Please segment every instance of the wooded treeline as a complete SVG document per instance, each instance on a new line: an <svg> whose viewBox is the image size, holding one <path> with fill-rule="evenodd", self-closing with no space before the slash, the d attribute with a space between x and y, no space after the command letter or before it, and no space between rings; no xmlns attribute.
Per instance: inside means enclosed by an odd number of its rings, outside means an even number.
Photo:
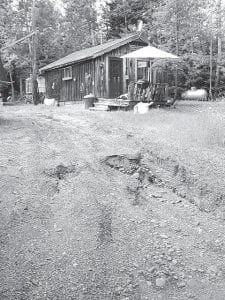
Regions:
<svg viewBox="0 0 225 300"><path fill-rule="evenodd" d="M135 31L138 21L143 20L142 30L151 45L167 50L182 57L182 60L175 64L158 61L158 65L163 66L169 70L171 75L170 81L171 85L177 84L180 90L186 89L195 86L199 88L212 88L213 95L217 95L225 91L225 76L224 33L225 29L224 14L225 10L222 0L124 0L108 0L102 10L100 19L95 0L62 0L62 10L57 9L53 0L1 0L0 7L0 39L1 57L8 74L8 79L13 78L16 90L19 90L19 83L21 78L27 78L32 72L32 61L33 57L32 46L32 39L29 38L13 46L6 46L34 31L34 17L35 23L38 67L41 67L76 50L98 44L112 38L118 37L122 34ZM31 11L34 6L35 10Z"/></svg>

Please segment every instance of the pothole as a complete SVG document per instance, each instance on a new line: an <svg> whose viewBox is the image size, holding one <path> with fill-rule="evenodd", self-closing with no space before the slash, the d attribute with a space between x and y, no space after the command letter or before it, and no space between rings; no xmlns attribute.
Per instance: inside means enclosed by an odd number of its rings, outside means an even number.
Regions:
<svg viewBox="0 0 225 300"><path fill-rule="evenodd" d="M121 172L124 173L131 175L135 173L139 167L139 166L141 159L141 155L137 154L139 155L130 156L132 155L115 155L107 156L104 161L104 163L108 166Z"/></svg>
<svg viewBox="0 0 225 300"><path fill-rule="evenodd" d="M65 179L66 175L70 174L74 174L74 176L78 176L81 172L90 167L87 163L82 166L77 165L73 164L66 166L62 164L60 164L53 168L45 169L44 174L54 179L55 177L56 181L55 187L56 193L59 193L59 184L61 180Z"/></svg>
<svg viewBox="0 0 225 300"><path fill-rule="evenodd" d="M43 172L49 176L54 177L55 177L60 180L64 178L66 174L75 173L77 170L77 166L75 165L65 166L62 164L60 164L55 167L55 168L48 169Z"/></svg>

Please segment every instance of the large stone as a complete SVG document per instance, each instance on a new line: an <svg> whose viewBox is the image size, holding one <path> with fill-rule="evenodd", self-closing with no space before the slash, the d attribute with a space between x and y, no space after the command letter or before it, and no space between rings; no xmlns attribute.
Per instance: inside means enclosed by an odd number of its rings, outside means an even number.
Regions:
<svg viewBox="0 0 225 300"><path fill-rule="evenodd" d="M164 288L166 284L166 279L163 277L159 277L161 278L157 278L156 281L156 286L160 288Z"/></svg>

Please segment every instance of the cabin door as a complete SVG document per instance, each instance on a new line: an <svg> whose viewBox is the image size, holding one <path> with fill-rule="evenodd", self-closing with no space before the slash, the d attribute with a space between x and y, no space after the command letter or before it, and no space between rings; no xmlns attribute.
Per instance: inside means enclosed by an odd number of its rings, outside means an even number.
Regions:
<svg viewBox="0 0 225 300"><path fill-rule="evenodd" d="M122 94L123 88L123 80L122 76L123 72L123 65L122 60L121 58L113 57L109 57L109 98L115 98Z"/></svg>

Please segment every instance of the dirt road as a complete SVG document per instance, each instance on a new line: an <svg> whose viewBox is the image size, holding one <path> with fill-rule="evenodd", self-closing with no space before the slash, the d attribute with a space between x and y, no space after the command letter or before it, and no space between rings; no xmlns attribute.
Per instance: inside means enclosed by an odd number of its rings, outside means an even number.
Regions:
<svg viewBox="0 0 225 300"><path fill-rule="evenodd" d="M158 153L166 146L156 135L157 128L125 120L122 113L117 114L88 112L68 107L51 109L26 107L3 108L0 113L0 134L1 138L0 155L1 224L0 289L0 299L36 299L78 300L83 299L98 300L118 299L122 300L185 299L225 299L225 254L224 221L213 213L198 209L198 199L192 201L185 195L186 181L195 191L193 182L188 181L188 171L174 159L159 158Z"/></svg>

